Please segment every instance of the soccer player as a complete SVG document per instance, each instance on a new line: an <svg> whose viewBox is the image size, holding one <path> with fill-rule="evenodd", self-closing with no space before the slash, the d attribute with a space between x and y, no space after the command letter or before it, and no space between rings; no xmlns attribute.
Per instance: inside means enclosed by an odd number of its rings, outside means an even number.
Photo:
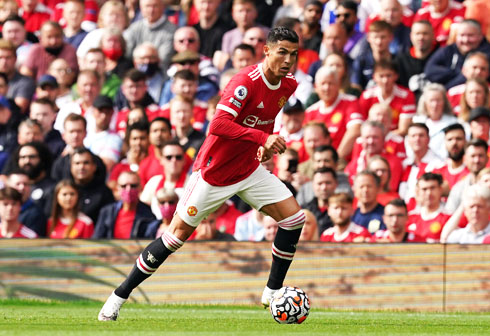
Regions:
<svg viewBox="0 0 490 336"><path fill-rule="evenodd" d="M269 279L262 295L262 303L268 307L272 295L283 286L283 282L294 255L305 217L293 195L280 180L264 168L260 163L271 158L274 153L283 153L286 148L285 139L272 133L275 117L297 87L296 79L289 72L297 60L298 50L298 37L295 32L284 27L278 27L270 30L264 50L266 56L262 63L245 68L232 78L224 91L215 115L209 127L209 134L199 152L194 166L194 170L183 196L180 200L176 212L167 231L159 238L147 246L137 259L136 263L128 277L110 296L99 313L98 320L116 320L122 304L126 301L133 289L157 270L167 257L181 247L197 226L206 216L220 207L223 202L236 194L245 200L248 204L274 218L278 223L279 228L272 246L273 259Z"/></svg>

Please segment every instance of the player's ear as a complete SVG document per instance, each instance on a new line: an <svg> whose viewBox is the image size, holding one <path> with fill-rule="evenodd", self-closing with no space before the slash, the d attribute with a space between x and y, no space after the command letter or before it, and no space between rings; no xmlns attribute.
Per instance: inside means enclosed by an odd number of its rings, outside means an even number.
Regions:
<svg viewBox="0 0 490 336"><path fill-rule="evenodd" d="M265 44L263 47L264 53L266 56L269 56L270 52L270 48L269 45Z"/></svg>

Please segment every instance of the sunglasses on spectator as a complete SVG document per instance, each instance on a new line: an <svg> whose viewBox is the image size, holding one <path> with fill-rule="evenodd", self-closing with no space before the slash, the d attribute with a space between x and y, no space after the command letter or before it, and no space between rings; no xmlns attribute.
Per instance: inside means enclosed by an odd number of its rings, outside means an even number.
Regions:
<svg viewBox="0 0 490 336"><path fill-rule="evenodd" d="M125 189L129 186L131 189L135 189L138 188L139 185L137 184L120 184L119 186L120 188Z"/></svg>
<svg viewBox="0 0 490 336"><path fill-rule="evenodd" d="M170 161L173 159L171 158L175 158L178 162L179 161L183 159L183 155L167 155L165 156L164 156L166 160Z"/></svg>
<svg viewBox="0 0 490 336"><path fill-rule="evenodd" d="M180 62L177 64L184 65L194 65L199 63L199 61L198 60L194 60L192 61L186 61Z"/></svg>
<svg viewBox="0 0 490 336"><path fill-rule="evenodd" d="M342 14L335 14L335 17L338 18L343 17L347 19L351 16L351 13L346 13Z"/></svg>
<svg viewBox="0 0 490 336"><path fill-rule="evenodd" d="M187 38L185 39L179 39L178 42L182 44L182 43L186 42L191 43L195 43L196 41L196 39L191 38Z"/></svg>

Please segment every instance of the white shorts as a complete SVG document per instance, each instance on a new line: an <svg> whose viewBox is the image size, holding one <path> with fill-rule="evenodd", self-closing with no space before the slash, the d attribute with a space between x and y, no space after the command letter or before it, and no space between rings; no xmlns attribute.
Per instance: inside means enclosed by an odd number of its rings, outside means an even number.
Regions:
<svg viewBox="0 0 490 336"><path fill-rule="evenodd" d="M260 210L263 206L279 202L293 196L290 190L280 180L261 165L259 165L257 169L248 177L241 181L228 186L212 186L203 179L200 170L193 173L190 177L183 195L178 202L177 211L182 220L190 226L197 227L199 223L211 213L215 211L227 200L231 197L236 194L244 201L256 209Z"/></svg>

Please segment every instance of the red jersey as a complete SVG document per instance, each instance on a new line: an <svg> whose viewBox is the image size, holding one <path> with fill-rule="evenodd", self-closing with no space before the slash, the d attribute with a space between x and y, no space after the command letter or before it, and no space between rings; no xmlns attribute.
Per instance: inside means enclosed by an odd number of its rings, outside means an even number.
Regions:
<svg viewBox="0 0 490 336"><path fill-rule="evenodd" d="M23 20L24 18L25 22L24 28L25 26L26 31L33 33L39 31L43 23L49 20L50 18L50 14L46 12L41 12L37 11L31 12L26 12L22 10L22 7L19 11L19 14L20 12Z"/></svg>
<svg viewBox="0 0 490 336"><path fill-rule="evenodd" d="M469 174L469 171L465 165L461 165L460 167L454 169L450 167L449 163L447 163L441 167L436 168L431 172L436 173L442 175L443 179L447 181L451 189L458 181L459 181Z"/></svg>
<svg viewBox="0 0 490 336"><path fill-rule="evenodd" d="M353 125L362 123L363 119L358 102L357 97L346 94L339 94L335 102L330 106L325 106L325 103L321 100L309 107L305 112L305 117L304 122L305 124L311 121L320 121L325 123L329 131L332 142L332 146L337 149L345 133L347 128Z"/></svg>
<svg viewBox="0 0 490 336"><path fill-rule="evenodd" d="M395 242L392 238L389 230L377 230L373 235L371 241L374 242L385 242L389 243L391 242ZM415 234L416 233L410 232L406 232L405 236L402 242L425 242L425 240Z"/></svg>
<svg viewBox="0 0 490 336"><path fill-rule="evenodd" d="M363 242L367 239L368 242L371 238L371 235L368 230L361 226L351 222L348 227L346 231L341 234L338 233L336 227L331 227L325 230L321 235L320 240L326 242Z"/></svg>
<svg viewBox="0 0 490 336"><path fill-rule="evenodd" d="M393 91L392 96L386 99L382 99L380 88L377 86L367 89L363 92L359 100L359 103L362 115L367 119L369 110L375 103L384 103L389 105L392 110L392 121L391 130L398 130L399 118L412 118L415 113L416 107L414 94L408 89L395 84Z"/></svg>
<svg viewBox="0 0 490 336"><path fill-rule="evenodd" d="M452 24L463 21L465 13L465 9L463 5L454 1L450 0L448 6L447 10L443 13L438 13L434 12L432 6L428 6L420 8L415 15L413 22L421 20L426 20L430 22L433 28L436 40L441 46L445 46L449 37L450 29Z"/></svg>
<svg viewBox="0 0 490 336"><path fill-rule="evenodd" d="M236 183L244 179L254 172L258 166L257 153L259 147L265 144L268 137L272 133L276 116L298 85L293 75L289 74L281 79L279 83L274 85L268 82L262 70L262 63L244 68L232 78L226 87L217 106L217 111L209 127L209 134L205 140L197 156L194 166L194 170L201 169L204 180L213 186L224 186Z"/></svg>
<svg viewBox="0 0 490 336"><path fill-rule="evenodd" d="M117 215L114 227L113 238L118 239L127 239L131 238L131 233L133 226L134 221L136 214L136 210L124 210L122 207Z"/></svg>
<svg viewBox="0 0 490 336"><path fill-rule="evenodd" d="M451 87L447 92L447 97L450 103L453 108L453 113L457 116L459 115L461 108L460 104L461 98L463 95L466 89L466 83L464 83ZM489 93L490 91L490 83L489 85Z"/></svg>
<svg viewBox="0 0 490 336"><path fill-rule="evenodd" d="M191 119L191 123L194 129L201 131L203 127L206 120L206 116L208 107L208 103L197 99L195 99L193 105L193 118ZM159 117L164 117L170 120L170 102L161 107L161 111L158 114Z"/></svg>
<svg viewBox="0 0 490 336"><path fill-rule="evenodd" d="M126 107L117 112L116 119L116 132L123 138L124 138L127 126L128 115L130 111L130 107ZM149 122L150 122L157 117L159 117L161 113L160 107L155 104L151 104L145 107L145 112L147 116Z"/></svg>
<svg viewBox="0 0 490 336"><path fill-rule="evenodd" d="M490 235L488 235L485 237L484 238L482 243L485 244L490 244Z"/></svg>
<svg viewBox="0 0 490 336"><path fill-rule="evenodd" d="M84 239L91 238L94 230L94 226L93 222L89 217L82 213L79 213L75 223L70 232L68 238L79 238ZM60 218L57 223L50 235L50 238L61 239L65 238L65 231L70 223L68 219ZM52 224L52 220L51 217L48 221L48 231Z"/></svg>
<svg viewBox="0 0 490 336"><path fill-rule="evenodd" d="M410 28L412 25L414 16L414 12L408 8L404 7L402 9L402 21L401 19L402 24ZM369 32L369 27L371 23L381 20L381 18L379 14L370 14L366 20L364 32Z"/></svg>
<svg viewBox="0 0 490 336"><path fill-rule="evenodd" d="M418 207L413 210L409 212L409 217L407 223L407 231L412 232L416 235L420 236L425 242L432 243L438 243L440 240L440 235L443 228L445 224L451 216L452 214L446 213L442 205L437 210L431 213L427 213Z"/></svg>
<svg viewBox="0 0 490 336"><path fill-rule="evenodd" d="M38 237L37 233L33 231L33 230L22 224L21 224L18 229L11 238L30 238L28 239L36 238ZM2 234L2 230L0 230L0 238L7 238Z"/></svg>

